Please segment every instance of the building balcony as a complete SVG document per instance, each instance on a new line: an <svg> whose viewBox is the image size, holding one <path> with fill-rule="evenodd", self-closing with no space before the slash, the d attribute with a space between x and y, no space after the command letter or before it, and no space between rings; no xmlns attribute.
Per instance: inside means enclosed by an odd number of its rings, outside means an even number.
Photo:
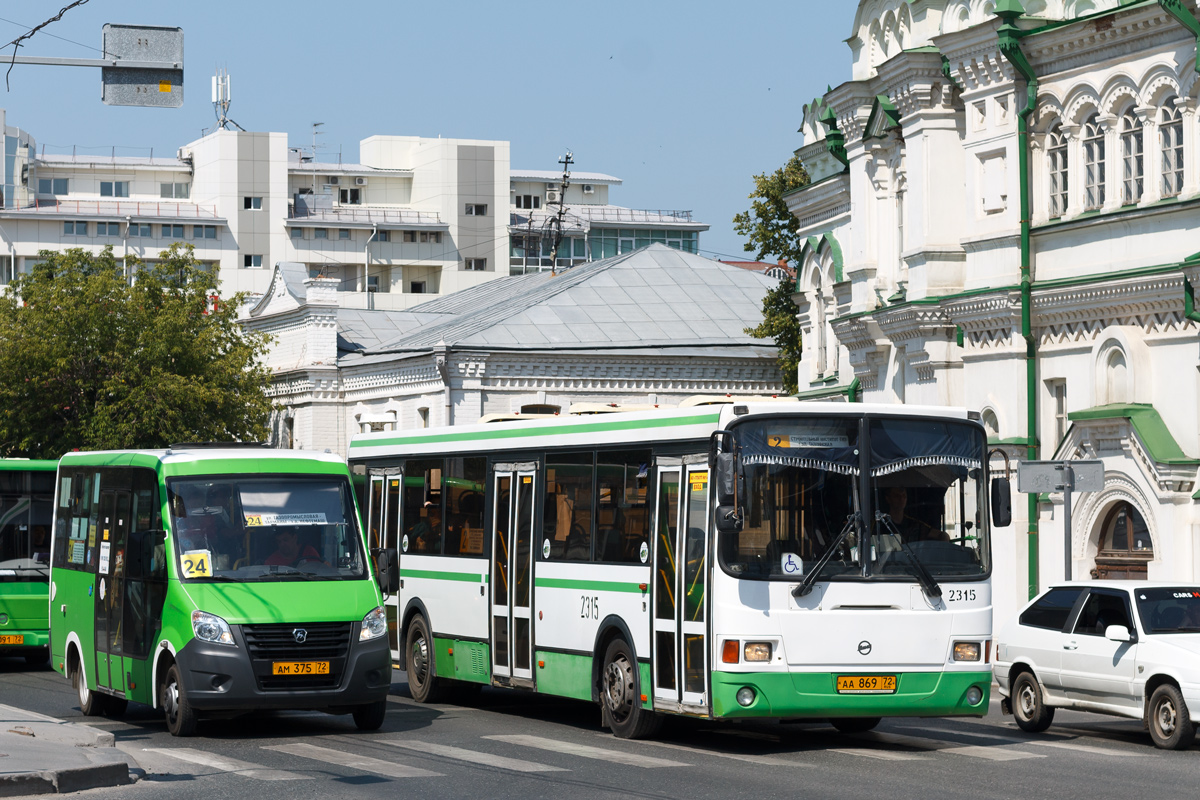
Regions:
<svg viewBox="0 0 1200 800"><path fill-rule="evenodd" d="M356 205L337 205L323 201L324 195L296 194L288 209L288 224L312 227L361 227L384 226L390 228L402 228L436 230L448 230L448 225L441 221L438 213L399 208Z"/></svg>
<svg viewBox="0 0 1200 800"><path fill-rule="evenodd" d="M80 200L39 198L31 205L15 208L0 208L0 215L8 218L47 219L76 218L98 218L123 220L127 217L143 220L147 219L175 221L180 220L223 221L214 207L182 202L160 201L106 200Z"/></svg>

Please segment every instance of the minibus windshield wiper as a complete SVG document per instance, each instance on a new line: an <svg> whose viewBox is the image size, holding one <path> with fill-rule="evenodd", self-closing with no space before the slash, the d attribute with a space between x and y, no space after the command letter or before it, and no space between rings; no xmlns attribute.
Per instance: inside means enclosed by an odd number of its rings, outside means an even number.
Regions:
<svg viewBox="0 0 1200 800"><path fill-rule="evenodd" d="M813 586L823 569L850 534L858 529L861 521L859 513L855 512L848 516L846 524L842 530L832 542L825 553L792 591L793 596L797 598L807 595L811 591Z"/></svg>
<svg viewBox="0 0 1200 800"><path fill-rule="evenodd" d="M909 560L912 564L917 577L927 595L932 598L936 598L942 596L942 591L938 583L905 541L903 537L889 514L876 511L876 520L886 526L890 533L900 545L900 550Z"/></svg>

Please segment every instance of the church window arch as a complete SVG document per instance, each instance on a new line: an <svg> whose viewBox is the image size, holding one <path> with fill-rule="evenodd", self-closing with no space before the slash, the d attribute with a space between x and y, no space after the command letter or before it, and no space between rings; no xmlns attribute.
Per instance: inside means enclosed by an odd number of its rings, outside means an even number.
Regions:
<svg viewBox="0 0 1200 800"><path fill-rule="evenodd" d="M1105 201L1106 161L1105 131L1099 120L1099 113L1092 113L1082 125L1082 138L1084 161L1084 210L1097 210L1103 206Z"/></svg>
<svg viewBox="0 0 1200 800"><path fill-rule="evenodd" d="M1105 517L1099 534L1095 568L1092 572L1093 577L1099 579L1146 579L1147 565L1154 557L1153 538L1142 514L1132 503L1121 499L1111 507Z"/></svg>
<svg viewBox="0 0 1200 800"><path fill-rule="evenodd" d="M1128 361L1122 348L1113 347L1104 359L1104 384L1106 404L1125 403L1130 402L1130 386Z"/></svg>
<svg viewBox="0 0 1200 800"><path fill-rule="evenodd" d="M1182 192L1184 169L1183 121L1176 98L1171 97L1164 104L1159 117L1159 132L1161 160L1161 193L1163 197L1176 197Z"/></svg>
<svg viewBox="0 0 1200 800"><path fill-rule="evenodd" d="M1049 217L1056 218L1063 216L1067 209L1069 193L1069 148L1067 138L1063 131L1061 123L1057 122L1048 131L1046 145L1048 160L1049 184Z"/></svg>

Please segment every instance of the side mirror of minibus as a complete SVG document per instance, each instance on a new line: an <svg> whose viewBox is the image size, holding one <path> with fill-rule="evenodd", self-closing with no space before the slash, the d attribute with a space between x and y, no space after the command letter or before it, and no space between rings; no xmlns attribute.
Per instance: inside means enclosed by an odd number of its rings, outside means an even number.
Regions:
<svg viewBox="0 0 1200 800"><path fill-rule="evenodd" d="M734 457L732 453L723 453L716 454L715 463L716 498L718 505L723 506L736 504L736 474Z"/></svg>
<svg viewBox="0 0 1200 800"><path fill-rule="evenodd" d="M1011 493L1010 480L1006 477L993 477L991 481L991 506L993 527L1001 528L1011 525L1012 521Z"/></svg>

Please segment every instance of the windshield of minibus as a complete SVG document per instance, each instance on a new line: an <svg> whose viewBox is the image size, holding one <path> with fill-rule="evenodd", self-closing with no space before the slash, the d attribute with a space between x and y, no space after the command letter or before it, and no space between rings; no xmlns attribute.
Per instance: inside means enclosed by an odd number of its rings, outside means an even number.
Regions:
<svg viewBox="0 0 1200 800"><path fill-rule="evenodd" d="M832 419L782 418L742 423L734 429L744 486L743 529L719 536L719 561L726 571L738 577L798 579L832 548L834 552L821 573L828 576L861 572L857 555L857 531L839 537L858 508L859 452L859 424L856 418Z"/></svg>
<svg viewBox="0 0 1200 800"><path fill-rule="evenodd" d="M917 560L935 578L965 578L987 574L990 564L987 520L983 516L985 505L982 457L985 445L982 431L978 427L959 422L928 418L872 418L869 428L871 460L870 487L873 510L871 574L918 576Z"/></svg>
<svg viewBox="0 0 1200 800"><path fill-rule="evenodd" d="M0 581L35 578L46 579L48 575L50 551L50 531L53 508L54 472L0 471Z"/></svg>
<svg viewBox="0 0 1200 800"><path fill-rule="evenodd" d="M345 478L325 475L243 476L174 479L167 482L177 571L183 580L258 581L309 579L333 580L364 578L366 569L349 483Z"/></svg>
<svg viewBox="0 0 1200 800"><path fill-rule="evenodd" d="M1136 590L1135 595L1142 623L1147 633L1158 634L1200 633L1200 586L1181 586L1168 588L1143 588Z"/></svg>

